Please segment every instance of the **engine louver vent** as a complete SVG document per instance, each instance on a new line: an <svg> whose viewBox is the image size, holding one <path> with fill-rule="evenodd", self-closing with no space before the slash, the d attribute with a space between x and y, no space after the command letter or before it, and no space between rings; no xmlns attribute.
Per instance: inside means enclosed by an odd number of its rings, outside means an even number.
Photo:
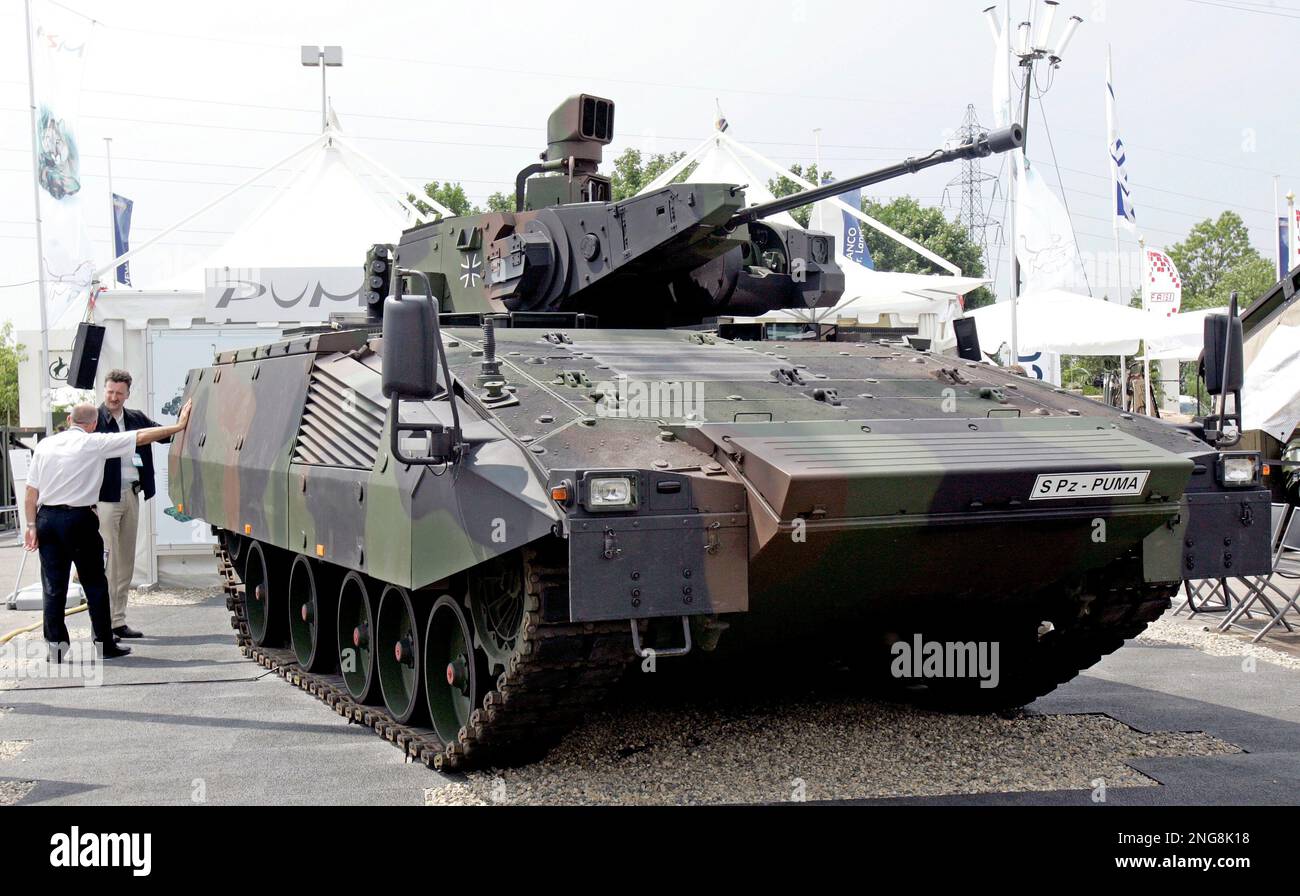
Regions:
<svg viewBox="0 0 1300 896"><path fill-rule="evenodd" d="M294 451L294 462L370 469L375 462L385 420L384 409L380 404L347 385L322 367L316 367L312 372L305 408Z"/></svg>

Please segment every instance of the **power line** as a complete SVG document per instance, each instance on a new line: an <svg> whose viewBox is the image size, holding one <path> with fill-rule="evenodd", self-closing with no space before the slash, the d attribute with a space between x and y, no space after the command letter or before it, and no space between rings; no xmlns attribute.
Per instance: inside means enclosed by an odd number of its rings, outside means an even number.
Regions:
<svg viewBox="0 0 1300 896"><path fill-rule="evenodd" d="M373 60L387 64L398 63L529 77L541 77L588 83L592 81L679 90L705 91L714 94L752 95L804 100L818 100L892 106L911 106L924 105L938 107L942 104L911 100L891 100L851 96L806 94L739 88L733 86L692 83L659 82L640 79L593 76L589 73L575 74L448 62L441 60L360 53L351 53L354 58ZM191 40L214 42L278 50L297 50L297 44L274 44L123 26L112 26L118 31Z"/></svg>
<svg viewBox="0 0 1300 896"><path fill-rule="evenodd" d="M1211 2L1211 0L1187 0L1185 1L1201 5L1242 12L1292 19L1300 19L1300 15L1293 15L1283 11L1300 12L1300 10L1289 7L1274 7L1270 9L1258 8L1250 8L1259 4L1236 5L1220 2Z"/></svg>
<svg viewBox="0 0 1300 896"><path fill-rule="evenodd" d="M1053 165L1057 167L1058 183L1068 221L1070 214L1068 197L1061 178L1059 167L1056 162L1056 156L1049 126L1045 112L1045 107L1040 93L1039 100L1040 112L1043 122L1043 129L1048 141L1049 148L1053 159ZM1079 247L1077 236L1073 232L1073 225L1071 224L1072 235L1087 289L1091 297L1092 291L1085 265L1083 264L1082 253Z"/></svg>

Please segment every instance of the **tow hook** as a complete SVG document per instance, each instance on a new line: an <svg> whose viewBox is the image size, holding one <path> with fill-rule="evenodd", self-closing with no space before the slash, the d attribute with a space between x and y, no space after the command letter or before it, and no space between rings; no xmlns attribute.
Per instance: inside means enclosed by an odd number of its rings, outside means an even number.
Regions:
<svg viewBox="0 0 1300 896"><path fill-rule="evenodd" d="M631 632L634 652L640 658L644 659L650 657L675 657L687 655L692 650L692 645L689 616L681 616L683 631L683 646L672 648L642 648L637 619L630 620Z"/></svg>

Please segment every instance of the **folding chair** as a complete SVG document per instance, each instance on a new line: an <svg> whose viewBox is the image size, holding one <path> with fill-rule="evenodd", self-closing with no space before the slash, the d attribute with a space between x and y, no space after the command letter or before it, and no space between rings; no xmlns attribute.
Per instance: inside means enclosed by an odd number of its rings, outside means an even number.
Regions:
<svg viewBox="0 0 1300 896"><path fill-rule="evenodd" d="M1233 610L1225 579L1204 579L1198 580L1184 579L1183 586L1187 596L1174 612L1175 616L1187 609L1190 617L1200 613L1215 613Z"/></svg>
<svg viewBox="0 0 1300 896"><path fill-rule="evenodd" d="M1243 613L1249 617L1249 608L1257 602L1262 604L1270 616L1269 620L1251 639L1256 643L1271 629L1281 624L1289 632L1295 631L1284 617L1289 610L1295 607L1297 598L1287 594L1273 582L1274 576L1289 579L1300 579L1300 514L1289 504L1272 504L1273 536L1272 567L1268 575L1245 580L1251 588L1243 601L1218 627L1221 632L1232 626L1254 631L1238 622ZM1282 602L1281 610L1269 599L1268 591L1273 592Z"/></svg>

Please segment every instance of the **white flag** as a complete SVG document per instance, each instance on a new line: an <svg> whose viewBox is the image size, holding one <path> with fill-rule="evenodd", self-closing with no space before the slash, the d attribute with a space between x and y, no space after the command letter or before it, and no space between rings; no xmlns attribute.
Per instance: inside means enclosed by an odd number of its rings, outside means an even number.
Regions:
<svg viewBox="0 0 1300 896"><path fill-rule="evenodd" d="M1008 30L1004 21L1003 27L999 28L995 36L995 50L992 79L992 101L994 124L995 128L1003 128L1011 125L1010 66L1010 48Z"/></svg>
<svg viewBox="0 0 1300 896"><path fill-rule="evenodd" d="M1170 257L1162 251L1148 248L1145 252L1145 274L1142 286L1142 300L1144 309L1169 317L1179 313L1181 301L1181 282L1178 270Z"/></svg>
<svg viewBox="0 0 1300 896"><path fill-rule="evenodd" d="M52 327L73 301L86 295L95 267L93 252L84 221L79 112L82 76L92 21L46 0L34 0L31 6L34 85L36 101L36 154L43 250L40 262L46 282L47 318Z"/></svg>
<svg viewBox="0 0 1300 896"><path fill-rule="evenodd" d="M1063 205L1034 168L1020 161L1016 214L1016 252L1021 268L1023 292L1027 294L1043 290L1075 286L1084 282L1070 219Z"/></svg>
<svg viewBox="0 0 1300 896"><path fill-rule="evenodd" d="M1022 149L1010 151L1012 175L1016 182L1015 252L1020 265L1023 292L1027 294L1043 290L1073 286L1083 282L1072 226L1063 205L1038 174L1027 164ZM995 127L1007 127L1013 122L1013 114L1009 83L1011 66L1010 29L1005 25L997 31L993 71L992 99Z"/></svg>
<svg viewBox="0 0 1300 896"><path fill-rule="evenodd" d="M1136 232L1135 212L1132 204L1126 168L1126 152L1123 142L1119 136L1115 110L1115 100L1110 55L1108 50L1107 62L1106 111L1113 198L1112 208L1113 226L1127 228Z"/></svg>

